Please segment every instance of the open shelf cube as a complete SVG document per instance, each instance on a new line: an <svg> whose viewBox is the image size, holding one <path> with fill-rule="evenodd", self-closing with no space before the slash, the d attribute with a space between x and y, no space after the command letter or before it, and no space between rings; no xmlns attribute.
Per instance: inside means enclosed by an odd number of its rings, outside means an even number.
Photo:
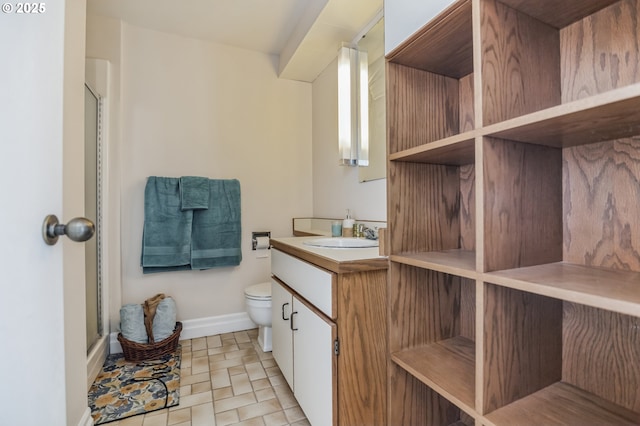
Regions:
<svg viewBox="0 0 640 426"><path fill-rule="evenodd" d="M485 137L483 141L483 156L484 172L483 189L484 205L483 272L562 261L562 153L559 149Z"/></svg>
<svg viewBox="0 0 640 426"><path fill-rule="evenodd" d="M476 271L475 264L475 165L456 166L403 162L390 163L388 179L392 185L401 185L405 191L389 191L388 201L392 207L389 221L394 223L390 241L390 252L395 259L416 266L432 267L431 262L453 269L441 269L442 271L455 273L456 267L464 276Z"/></svg>
<svg viewBox="0 0 640 426"><path fill-rule="evenodd" d="M487 283L485 287L485 308L484 330L486 338L484 346L483 387L484 416L494 425L522 424L637 424L640 420L640 334L637 329L639 320L635 317Z"/></svg>
<svg viewBox="0 0 640 426"><path fill-rule="evenodd" d="M389 383L391 389L398 389L400 393L396 394L389 407L389 421L384 424L406 425L474 426L476 422L474 417L466 413L398 365L390 362L390 370Z"/></svg>
<svg viewBox="0 0 640 426"><path fill-rule="evenodd" d="M393 361L416 378L465 411L472 414L475 410L475 391L467 385L475 380L475 346L474 342L464 337L457 336L453 338L418 347L397 352L392 355Z"/></svg>
<svg viewBox="0 0 640 426"><path fill-rule="evenodd" d="M640 232L640 216L637 212L640 201L640 138L628 138L561 149L484 137L484 240L484 272L489 272L562 262L590 267L640 272Z"/></svg>
<svg viewBox="0 0 640 426"><path fill-rule="evenodd" d="M389 285L389 301L393 309L391 330L398 330L390 333L390 350L392 359L397 367L435 391L460 409L470 414L475 413L475 389L468 384L475 383L475 298L476 285L474 280L398 263L392 263L393 277ZM397 389L401 393L407 389Z"/></svg>
<svg viewBox="0 0 640 426"><path fill-rule="evenodd" d="M473 51L471 12L471 0L458 2L442 13L440 18L422 29L402 48L387 55L387 103L388 139L389 153L403 156L404 151L414 149L430 143L472 131L475 127L474 104ZM460 146L468 151L469 143ZM412 155L416 152L408 151L406 155Z"/></svg>
<svg viewBox="0 0 640 426"><path fill-rule="evenodd" d="M640 34L636 23L640 15L640 5L635 1L558 1L544 0L532 2L520 0L481 0L480 4L482 20L480 28L481 36L482 96L483 125L487 126L574 101L585 99L616 89L640 83L640 57L637 47L640 41Z"/></svg>

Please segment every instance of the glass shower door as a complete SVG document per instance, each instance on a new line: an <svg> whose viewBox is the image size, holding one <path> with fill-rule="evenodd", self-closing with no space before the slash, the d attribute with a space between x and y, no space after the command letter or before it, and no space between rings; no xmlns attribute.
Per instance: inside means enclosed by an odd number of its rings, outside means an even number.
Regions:
<svg viewBox="0 0 640 426"><path fill-rule="evenodd" d="M85 87L85 216L96 224L96 236L85 243L86 291L86 322L87 354L101 336L102 323L99 271L99 254L101 227L99 215L99 172L98 168L100 111L100 100L86 84Z"/></svg>

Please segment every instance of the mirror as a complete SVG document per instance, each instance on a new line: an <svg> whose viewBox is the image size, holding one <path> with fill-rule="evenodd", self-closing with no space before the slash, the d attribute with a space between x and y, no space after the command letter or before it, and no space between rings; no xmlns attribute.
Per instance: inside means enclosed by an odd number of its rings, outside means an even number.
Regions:
<svg viewBox="0 0 640 426"><path fill-rule="evenodd" d="M369 167L359 167L359 181L363 182L386 178L386 115L384 37L384 26L383 19L380 19L357 44L358 49L366 51L368 55L369 73L369 157Z"/></svg>

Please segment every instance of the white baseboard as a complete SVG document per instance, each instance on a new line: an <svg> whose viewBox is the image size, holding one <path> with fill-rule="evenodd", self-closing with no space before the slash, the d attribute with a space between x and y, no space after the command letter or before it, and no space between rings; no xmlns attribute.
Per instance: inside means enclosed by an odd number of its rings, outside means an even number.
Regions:
<svg viewBox="0 0 640 426"><path fill-rule="evenodd" d="M87 357L87 390L92 385L96 377L101 370L108 353L108 345L110 338L108 339L103 335L98 341L92 349Z"/></svg>
<svg viewBox="0 0 640 426"><path fill-rule="evenodd" d="M82 417L78 423L78 426L94 426L94 422L92 417L91 414L91 410L87 407L85 411L84 412Z"/></svg>
<svg viewBox="0 0 640 426"><path fill-rule="evenodd" d="M181 340L191 339L219 334L258 328L251 320L246 312L196 319L182 321L183 328L180 337ZM110 353L121 353L122 349L120 344L117 339L117 332L110 334Z"/></svg>

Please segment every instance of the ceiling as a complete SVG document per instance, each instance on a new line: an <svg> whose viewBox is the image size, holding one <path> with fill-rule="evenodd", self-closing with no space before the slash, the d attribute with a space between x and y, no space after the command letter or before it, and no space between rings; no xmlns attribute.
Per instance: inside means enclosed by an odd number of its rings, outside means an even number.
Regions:
<svg viewBox="0 0 640 426"><path fill-rule="evenodd" d="M382 0L151 0L87 0L87 14L105 16L119 19L136 26L219 43L279 56L279 77L312 82L326 66L336 57L336 53L343 42L349 43L366 30L382 12Z"/></svg>

